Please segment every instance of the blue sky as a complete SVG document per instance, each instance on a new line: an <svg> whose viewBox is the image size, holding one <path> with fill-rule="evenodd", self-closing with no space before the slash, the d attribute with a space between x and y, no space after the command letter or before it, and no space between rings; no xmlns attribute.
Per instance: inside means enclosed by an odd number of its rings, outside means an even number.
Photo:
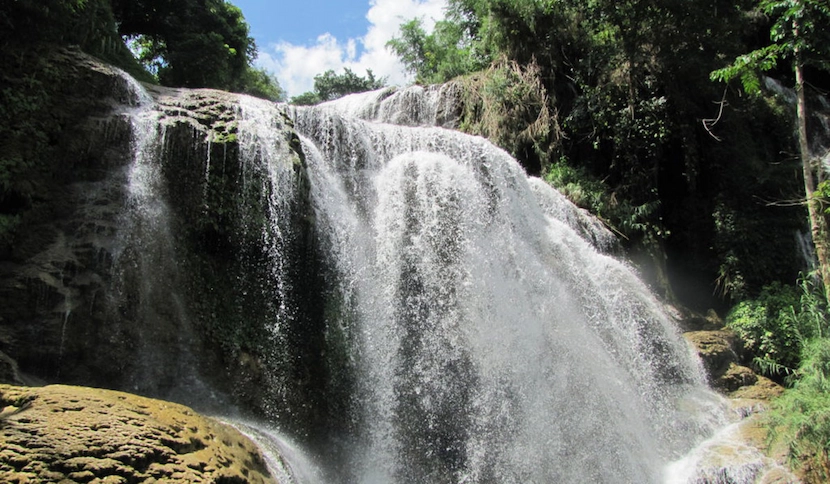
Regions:
<svg viewBox="0 0 830 484"><path fill-rule="evenodd" d="M242 0L228 0L241 9L250 27L251 36L256 40L259 54L256 64L274 74L290 97L313 89L313 76L330 69L340 72L346 66L362 76L368 67L378 76L388 76L388 83L402 85L411 81L396 57L385 48L385 43L397 35L399 25L405 21L417 17L423 18L428 29L434 21L442 18L446 0Z"/></svg>

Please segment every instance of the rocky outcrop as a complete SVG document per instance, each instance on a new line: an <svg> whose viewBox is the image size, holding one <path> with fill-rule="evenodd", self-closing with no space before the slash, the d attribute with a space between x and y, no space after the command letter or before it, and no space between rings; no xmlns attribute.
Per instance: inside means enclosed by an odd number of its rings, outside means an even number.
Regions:
<svg viewBox="0 0 830 484"><path fill-rule="evenodd" d="M80 387L54 386L31 388L0 385L0 481L10 483L39 482L72 482L121 483L146 482L263 483L276 482L270 474L263 457L251 441L229 426L198 415L185 406L119 392Z"/></svg>
<svg viewBox="0 0 830 484"><path fill-rule="evenodd" d="M221 91L174 89L139 85L119 71L76 50L63 50L44 55L42 62L51 77L41 115L55 121L39 125L50 147L39 151L25 182L34 187L24 210L10 250L0 250L0 382L42 381L113 388L219 411L230 406L271 418L285 412L298 419L315 419L304 413L315 399L306 392L291 402L276 399L269 391L285 393L285 384L273 381L273 368L281 364L313 369L319 353L308 333L323 335L314 324L318 309L315 253L311 252L312 220L304 162L298 139L282 107L270 105L274 114L269 121L268 158L261 152L242 160L239 126L243 97ZM286 196L284 226L273 226L271 202L280 195L270 183L267 161L282 160L296 190ZM272 330L276 311L291 309L291 322L303 326L289 332L296 341L278 341ZM273 259L279 250L281 269L295 284L275 296ZM130 188L131 178L147 175L146 186L137 191ZM146 165L136 170L134 152L140 142ZM297 349L293 354L278 345ZM266 244L279 238L280 246Z"/></svg>
<svg viewBox="0 0 830 484"><path fill-rule="evenodd" d="M763 414L770 402L784 391L782 386L742 365L742 343L736 334L724 326L723 322L712 310L705 316L678 309L675 314L683 314L678 323L686 330L684 337L696 350L713 387L729 397L734 422L703 443L689 455L697 472L691 482L756 482L766 484L780 484L801 482L786 466L786 451L780 447L770 448L767 444L768 429L764 422Z"/></svg>
<svg viewBox="0 0 830 484"><path fill-rule="evenodd" d="M684 337L695 347L714 386L727 392L736 390L741 386L754 384L755 376L751 370L737 364L739 358L737 350L739 344L737 335L733 332L728 330L711 330L707 331L694 331L684 333Z"/></svg>

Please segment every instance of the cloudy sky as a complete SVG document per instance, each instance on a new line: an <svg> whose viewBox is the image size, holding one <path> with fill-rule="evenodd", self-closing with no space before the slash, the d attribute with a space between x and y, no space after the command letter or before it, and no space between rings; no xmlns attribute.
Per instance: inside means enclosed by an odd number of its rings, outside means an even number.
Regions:
<svg viewBox="0 0 830 484"><path fill-rule="evenodd" d="M341 73L345 66L362 76L369 67L377 77L388 76L388 84L405 84L411 81L396 56L385 48L385 42L398 35L400 24L415 17L423 18L426 28L431 28L434 21L442 18L447 0L229 0L242 10L258 47L259 57L255 63L273 73L291 97L313 89L313 76L331 69Z"/></svg>

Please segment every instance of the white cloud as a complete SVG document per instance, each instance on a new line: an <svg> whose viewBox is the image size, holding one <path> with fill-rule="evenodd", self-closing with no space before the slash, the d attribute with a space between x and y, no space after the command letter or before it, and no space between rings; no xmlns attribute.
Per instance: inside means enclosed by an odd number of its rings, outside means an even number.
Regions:
<svg viewBox="0 0 830 484"><path fill-rule="evenodd" d="M387 76L389 84L405 85L412 80L394 54L385 48L386 42L399 34L399 24L416 17L423 18L425 28L430 32L435 21L442 18L447 0L371 0L366 17L370 25L365 35L361 38L341 40L328 33L321 34L313 45L296 45L285 42L270 45L265 49L260 49L257 65L273 72L290 97L313 90L313 77L330 69L338 72L347 67L362 76L370 68L377 77Z"/></svg>

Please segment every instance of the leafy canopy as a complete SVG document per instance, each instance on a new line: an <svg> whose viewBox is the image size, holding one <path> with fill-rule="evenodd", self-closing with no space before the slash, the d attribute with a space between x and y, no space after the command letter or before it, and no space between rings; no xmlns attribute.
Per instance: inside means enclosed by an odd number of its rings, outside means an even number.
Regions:
<svg viewBox="0 0 830 484"><path fill-rule="evenodd" d="M770 37L772 44L737 57L733 63L710 74L710 78L714 81L728 82L734 79L739 79L745 91L752 94L760 93L760 84L759 73L768 71L776 67L780 59L793 58L797 52L802 65L811 65L830 72L830 4L825 0L762 0L759 5L761 11L773 18L774 22L770 30Z"/></svg>
<svg viewBox="0 0 830 484"><path fill-rule="evenodd" d="M383 88L386 82L386 78L376 78L371 70L367 69L365 77L357 75L350 68L345 68L343 74L338 74L333 70L329 70L314 77L314 90L291 98L291 103L299 105L311 105L340 98L349 94L369 91Z"/></svg>

